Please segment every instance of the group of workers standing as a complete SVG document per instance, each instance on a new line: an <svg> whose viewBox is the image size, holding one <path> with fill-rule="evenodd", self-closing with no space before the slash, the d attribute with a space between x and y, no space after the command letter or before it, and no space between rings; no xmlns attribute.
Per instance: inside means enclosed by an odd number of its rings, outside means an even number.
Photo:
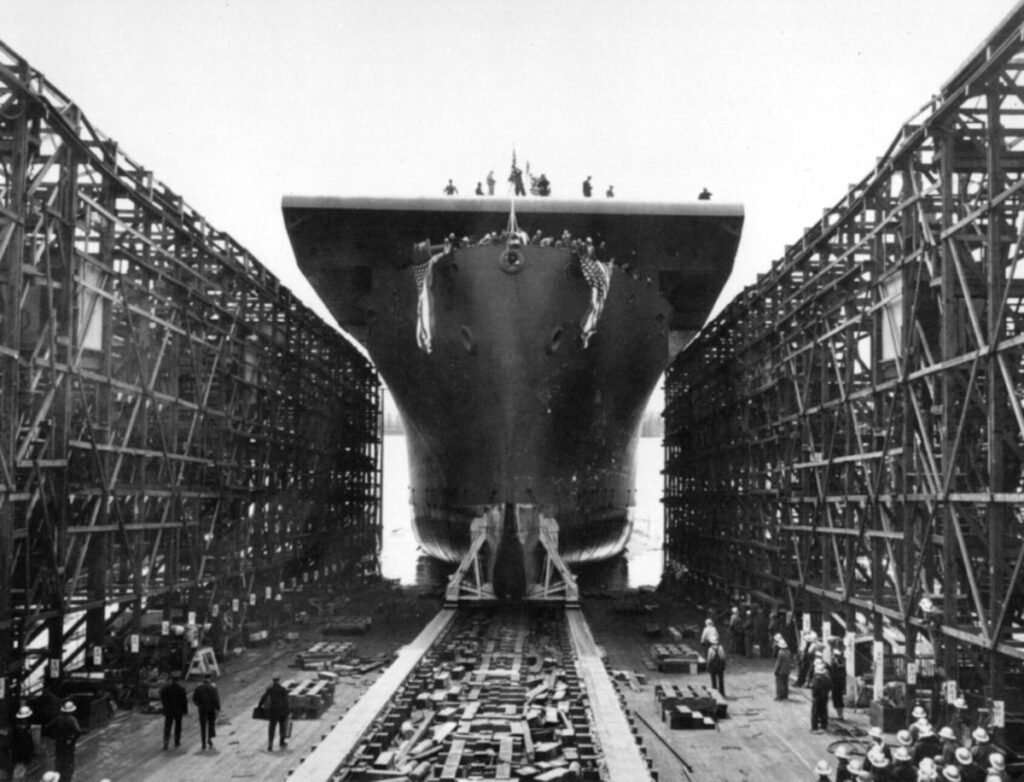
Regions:
<svg viewBox="0 0 1024 782"><path fill-rule="evenodd" d="M551 183L543 172L539 177L531 177L530 192L534 195L546 197L551 195ZM515 196L523 196L527 195L522 171L514 163L508 178ZM475 196L494 196L496 180L492 169L488 174L485 180L476 183ZM581 187L583 197L590 198L593 193L592 176L587 176ZM460 193L457 187L450 178L442 192L447 196L455 196ZM614 185L609 185L605 193L607 198L615 198ZM486 193L483 187L486 182Z"/></svg>
<svg viewBox="0 0 1024 782"><path fill-rule="evenodd" d="M52 741L52 770L46 771L42 777L43 782L73 782L75 766L75 749L79 736L84 732L75 716L78 707L70 700L63 702L48 688L44 688L42 694L33 701L34 709L28 705L22 705L17 712L10 732L10 748L12 764L12 780L25 780L30 765L44 747L37 747L33 732L33 723L41 726L40 737Z"/></svg>
<svg viewBox="0 0 1024 782"><path fill-rule="evenodd" d="M882 729L874 726L869 731L869 745L864 755L854 754L849 744L841 743L834 750L836 762L835 776L828 760L819 761L815 769L815 782L845 782L849 780L881 782L1011 782L1016 778L1009 774L1005 757L993 743L987 731L980 726L965 737L958 736L953 727L947 725L935 732L926 716L923 707L917 706L914 710L907 728L897 732L895 746L886 742Z"/></svg>
<svg viewBox="0 0 1024 782"><path fill-rule="evenodd" d="M967 718L967 704L963 698L957 698L947 724L935 730L923 705L916 705L909 715L907 728L896 733L896 745L887 745L882 728L872 727L869 732L870 745L863 755L856 754L851 746L841 743L834 749L836 764L835 776L828 760L820 761L814 771L816 782L845 782L849 780L871 780L875 782L1010 782L1015 778L1008 773L1005 756L1000 752L983 726L973 726ZM830 700L838 720L843 720L847 681L846 660L838 638L822 639L811 629L797 635L791 620L787 623L781 613L772 617L762 630L762 622L749 611L744 615L734 606L726 630L729 653L741 655L766 654L762 632L770 637L770 654L774 657L775 701L788 701L791 675L795 672L794 686L809 688L811 701L810 728L812 733L822 733L828 729ZM712 618L707 618L700 641L705 653L711 686L725 696L726 647Z"/></svg>

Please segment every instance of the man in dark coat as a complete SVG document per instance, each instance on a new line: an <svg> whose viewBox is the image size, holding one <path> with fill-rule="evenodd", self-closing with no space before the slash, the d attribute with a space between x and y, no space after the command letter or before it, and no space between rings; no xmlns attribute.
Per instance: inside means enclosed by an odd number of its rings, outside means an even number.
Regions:
<svg viewBox="0 0 1024 782"><path fill-rule="evenodd" d="M792 668L792 656L787 643L782 637L776 638L776 645L778 649L773 669L776 683L776 693L775 700L780 701L788 700L789 688L789 679Z"/></svg>
<svg viewBox="0 0 1024 782"><path fill-rule="evenodd" d="M838 649L833 652L832 661L828 670L831 686L832 703L839 720L844 720L844 704L847 680L846 661L842 653Z"/></svg>
<svg viewBox="0 0 1024 782"><path fill-rule="evenodd" d="M188 700L186 691L180 683L180 674L176 671L171 673L171 681L160 690L160 697L165 718L163 737L163 749L168 750L172 724L174 729L174 735L175 747L180 746L182 726L182 718L188 713Z"/></svg>
<svg viewBox="0 0 1024 782"><path fill-rule="evenodd" d="M193 702L197 708L202 744L202 748L213 747L212 740L215 736L215 728L216 718L221 707L219 693L212 681L211 673L205 673L203 682L197 686L192 696Z"/></svg>
<svg viewBox="0 0 1024 782"><path fill-rule="evenodd" d="M781 611L776 611L771 614L767 630L770 639L775 639L778 637L784 637L784 632L785 626L784 617ZM771 653L773 657L778 654L778 647L777 643L773 643Z"/></svg>
<svg viewBox="0 0 1024 782"><path fill-rule="evenodd" d="M927 757L934 758L941 758L943 754L942 740L934 732L930 724L925 722L919 730L918 738L914 745L912 756L913 762L915 766L919 765L920 761Z"/></svg>
<svg viewBox="0 0 1024 782"><path fill-rule="evenodd" d="M733 606L728 624L729 641L730 643L729 651L735 655L745 655L744 644L744 636L743 619L738 609L740 608Z"/></svg>
<svg viewBox="0 0 1024 782"><path fill-rule="evenodd" d="M707 658L707 669L710 675L712 689L717 689L720 694L725 698L724 683L724 671L726 667L726 656L725 651L720 643L713 643L708 647Z"/></svg>
<svg viewBox="0 0 1024 782"><path fill-rule="evenodd" d="M828 726L828 702L831 685L826 666L823 661L818 660L814 664L814 670L810 683L812 703L811 716L811 730L816 733L825 731Z"/></svg>
<svg viewBox="0 0 1024 782"><path fill-rule="evenodd" d="M34 712L27 706L22 706L16 714L10 737L10 752L13 769L13 780L19 780L24 779L28 768L35 756L35 744L32 733L32 727L29 719Z"/></svg>
<svg viewBox="0 0 1024 782"><path fill-rule="evenodd" d="M78 737L84 732L74 716L77 706L71 701L66 701L62 707L59 715L43 728L43 733L55 742L55 769L60 775L61 782L72 782L75 768L75 749Z"/></svg>
<svg viewBox="0 0 1024 782"><path fill-rule="evenodd" d="M274 676L272 685L266 690L260 701L260 705L266 711L268 718L268 751L272 751L276 727L280 727L280 733L279 748L287 747L287 723L290 712L287 690L281 685L279 676Z"/></svg>

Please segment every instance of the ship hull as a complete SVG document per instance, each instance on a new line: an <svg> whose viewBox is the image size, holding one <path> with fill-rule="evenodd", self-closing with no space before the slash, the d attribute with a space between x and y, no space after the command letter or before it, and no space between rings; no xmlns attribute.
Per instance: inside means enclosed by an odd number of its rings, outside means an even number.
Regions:
<svg viewBox="0 0 1024 782"><path fill-rule="evenodd" d="M418 287L408 250L415 240L449 235L478 237L501 224L491 212L453 212L447 203L428 217L406 204L382 214L285 200L286 223L301 267L342 325L363 343L395 400L406 429L410 463L410 496L415 534L425 554L447 561L460 561L469 547L473 520L488 519L490 551L513 548L524 564L515 577L531 581L537 558L537 530L543 518L558 522L560 556L570 564L604 560L621 552L628 541L635 488L635 452L644 408L673 352L700 327L730 269L743 214L688 216L704 233L700 242L675 219L677 235L650 227L659 250L614 241L617 214L581 227L609 239L608 255L618 252L595 333L585 345L581 327L591 305L592 289L581 269L579 247L526 244L515 248L515 264L508 264L509 243L472 244L449 251L432 267L429 352L417 344ZM566 223L581 236L580 213L569 211L519 216L526 232L559 236ZM387 243L376 233L357 239L368 223L380 224ZM692 243L689 258L678 252L682 236ZM641 222L621 233L646 236ZM502 565L494 555L490 570Z"/></svg>

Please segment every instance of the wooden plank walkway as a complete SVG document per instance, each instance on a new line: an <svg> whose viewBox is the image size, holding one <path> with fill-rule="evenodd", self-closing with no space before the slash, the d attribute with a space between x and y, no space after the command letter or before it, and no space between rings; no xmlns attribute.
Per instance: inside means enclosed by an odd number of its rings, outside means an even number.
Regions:
<svg viewBox="0 0 1024 782"><path fill-rule="evenodd" d="M607 654L610 668L640 673L647 682L635 688L623 684L620 688L631 714L638 713L693 767L689 773L640 720L634 722L661 779L701 782L775 782L782 780L812 779L814 765L824 758L835 770L835 759L828 747L842 739L843 730L867 731L870 726L866 710L846 709L842 723L832 717L829 733L811 734L809 690L790 687L789 701L776 702L771 660L730 655L724 677L729 717L718 721L714 730L672 730L661 714L653 690L658 685L710 685L709 673L662 673L652 669L643 654L648 644L643 626L651 617L634 618L610 613L606 607L595 601L584 606L595 638ZM854 738L851 743L857 753L864 754Z"/></svg>
<svg viewBox="0 0 1024 782"><path fill-rule="evenodd" d="M572 643L577 653L577 660L580 676L585 685L594 717L593 726L602 748L610 779L616 782L625 782L649 779L649 773L626 717L620 706L617 693L608 675L599 650L581 610L568 610L567 615Z"/></svg>
<svg viewBox="0 0 1024 782"><path fill-rule="evenodd" d="M396 660L348 712L289 778L294 782L323 782L329 778L358 742L380 712L389 702L396 689L406 679L435 640L443 634L455 616L454 609L442 609L421 632L414 641L401 649Z"/></svg>

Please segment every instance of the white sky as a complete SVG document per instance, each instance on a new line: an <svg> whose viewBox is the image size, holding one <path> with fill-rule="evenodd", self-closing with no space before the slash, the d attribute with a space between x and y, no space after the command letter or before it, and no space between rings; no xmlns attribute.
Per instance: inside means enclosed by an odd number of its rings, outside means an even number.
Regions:
<svg viewBox="0 0 1024 782"><path fill-rule="evenodd" d="M438 195L450 176L465 195L493 168L503 193L511 149L552 181L554 196L578 196L580 181L590 173L600 195L611 182L620 198L690 200L706 185L717 200L744 203L747 223L733 274L717 309L750 283L871 168L899 130L1016 4L1010 0L514 0L219 0L4 0L1 38L79 104L92 122L219 228L231 234L317 312L326 314L294 264L279 207L282 195Z"/></svg>

